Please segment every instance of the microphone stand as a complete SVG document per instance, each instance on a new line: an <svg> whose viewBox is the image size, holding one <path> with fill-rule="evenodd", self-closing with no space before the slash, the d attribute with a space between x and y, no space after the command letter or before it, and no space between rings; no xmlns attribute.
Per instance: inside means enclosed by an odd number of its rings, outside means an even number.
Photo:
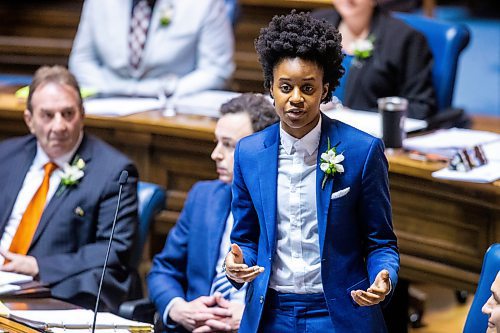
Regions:
<svg viewBox="0 0 500 333"><path fill-rule="evenodd" d="M95 333L95 329L98 309L100 298L103 282L110 253L111 246L113 238L117 217L118 212L120 203L123 186L127 182L128 176L128 172L125 170L123 170L120 175L119 180L119 192L118 197L117 204L114 217L109 241L107 249L103 268L100 280L96 302L94 312L92 328L91 333Z"/></svg>

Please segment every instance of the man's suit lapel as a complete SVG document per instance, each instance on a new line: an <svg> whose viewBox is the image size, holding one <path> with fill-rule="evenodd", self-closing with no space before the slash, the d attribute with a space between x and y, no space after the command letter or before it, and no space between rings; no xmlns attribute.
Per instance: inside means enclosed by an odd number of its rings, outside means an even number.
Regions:
<svg viewBox="0 0 500 333"><path fill-rule="evenodd" d="M325 173L320 168L320 164L321 154L327 151L328 147L328 138L330 142L331 147L336 144L339 139L334 136L333 123L328 117L322 115L321 134L318 152L316 172L316 190L317 210L318 228L320 247L320 253L322 254L328 220L328 214L331 198L332 189L335 178L330 176L326 182L324 188L321 187Z"/></svg>
<svg viewBox="0 0 500 333"><path fill-rule="evenodd" d="M12 210L25 178L34 159L36 154L36 140L32 139L29 144L23 147L20 154L15 154L10 160L9 166L10 164L11 173L4 189L5 192L4 201L1 206L5 209L1 212L2 216L0 222L0 231L2 233L12 212Z"/></svg>
<svg viewBox="0 0 500 333"><path fill-rule="evenodd" d="M265 222L268 245L271 256L274 251L276 241L275 236L277 220L277 183L278 165L279 143L279 126L274 126L273 129L268 132L266 137L264 140L264 149L256 153L258 164L260 192Z"/></svg>
<svg viewBox="0 0 500 333"><path fill-rule="evenodd" d="M220 191L215 192L215 198L216 198L209 208L211 214L207 214L207 230L210 234L210 240L202 250L207 252L209 254L208 259L208 272L207 276L210 280L208 281L211 285L216 269L216 265L220 254L220 244L222 240L223 233L224 233L231 203L231 187L228 185L220 188Z"/></svg>
<svg viewBox="0 0 500 333"><path fill-rule="evenodd" d="M72 186L69 186L63 190L61 189L63 185L60 183L57 189L50 201L46 206L43 213L34 236L30 247L34 246L34 245L38 240L43 232L43 231L58 208L62 206L67 197L71 192L76 190L80 183ZM84 135L80 146L70 161L70 164L76 156L83 159L86 165L84 171L89 168L92 154L92 149L88 142L87 136ZM85 176L80 180L84 181Z"/></svg>

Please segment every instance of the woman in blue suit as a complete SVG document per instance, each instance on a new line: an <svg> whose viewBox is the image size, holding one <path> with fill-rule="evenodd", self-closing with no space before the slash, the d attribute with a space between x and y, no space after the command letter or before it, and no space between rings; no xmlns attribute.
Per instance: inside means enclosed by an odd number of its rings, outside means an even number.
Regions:
<svg viewBox="0 0 500 333"><path fill-rule="evenodd" d="M227 277L237 286L250 281L240 332L386 332L380 306L387 302L397 280L399 257L396 237L393 231L388 184L388 166L381 141L350 126L324 116L320 111L320 103L327 103L343 72L341 65L342 60L341 39L336 29L327 23L311 18L308 14L292 12L288 15L274 17L268 28L263 29L255 44L264 71L265 85L271 93L280 122L239 142L235 153L232 210L235 222L231 237L233 245L225 261Z"/></svg>

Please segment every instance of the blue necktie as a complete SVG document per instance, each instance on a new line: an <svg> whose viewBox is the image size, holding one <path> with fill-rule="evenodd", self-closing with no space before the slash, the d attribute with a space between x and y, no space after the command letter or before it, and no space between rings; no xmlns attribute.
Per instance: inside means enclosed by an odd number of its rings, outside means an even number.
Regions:
<svg viewBox="0 0 500 333"><path fill-rule="evenodd" d="M231 293L236 291L236 289L234 288L226 277L226 275L224 271L220 271L222 272L218 272L214 278L211 289L210 294L211 295L212 295L216 292L220 292L224 298L229 299L231 298Z"/></svg>

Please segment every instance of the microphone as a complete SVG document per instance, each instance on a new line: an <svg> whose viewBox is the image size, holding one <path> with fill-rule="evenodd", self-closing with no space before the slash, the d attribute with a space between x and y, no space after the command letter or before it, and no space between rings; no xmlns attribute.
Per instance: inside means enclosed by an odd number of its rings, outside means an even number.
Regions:
<svg viewBox="0 0 500 333"><path fill-rule="evenodd" d="M92 328L91 332L94 333L95 331L96 321L98 309L102 287L110 252L110 250L113 238L119 207L121 199L122 190L123 186L127 183L128 177L128 171L122 169L119 179L119 190L117 204L113 221L112 226L111 232L107 249L101 277L100 279L94 312Z"/></svg>

